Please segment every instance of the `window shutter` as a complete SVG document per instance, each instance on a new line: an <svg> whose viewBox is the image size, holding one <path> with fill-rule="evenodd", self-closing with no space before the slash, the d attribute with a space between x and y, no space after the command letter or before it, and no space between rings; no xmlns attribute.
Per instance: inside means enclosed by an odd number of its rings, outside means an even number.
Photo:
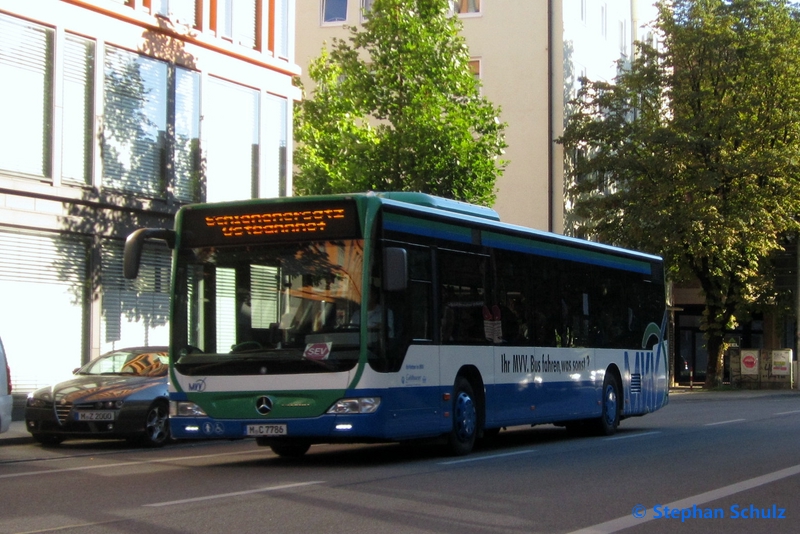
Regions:
<svg viewBox="0 0 800 534"><path fill-rule="evenodd" d="M173 157L175 173L174 195L179 201L190 202L198 201L200 197L200 125L199 117L200 95L200 78L198 73L177 67L176 71L175 108L175 135Z"/></svg>
<svg viewBox="0 0 800 534"><path fill-rule="evenodd" d="M169 287L171 276L171 253L165 246L157 244L146 244L143 252L139 276L134 280L125 279L123 275L123 242L107 240L102 243L101 251L102 277L102 288L103 352L123 345L158 344L149 338L149 332L158 327L166 327L169 319ZM166 337L161 342L166 344Z"/></svg>
<svg viewBox="0 0 800 534"><path fill-rule="evenodd" d="M3 82L3 97L0 102L0 168L11 171L40 176L49 176L52 93L52 72L53 30L0 15L0 78Z"/></svg>
<svg viewBox="0 0 800 534"><path fill-rule="evenodd" d="M92 140L94 77L94 63L95 43L77 36L67 35L64 45L64 71L62 97L63 104L62 167L62 179L83 184L90 183L90 174L92 154Z"/></svg>

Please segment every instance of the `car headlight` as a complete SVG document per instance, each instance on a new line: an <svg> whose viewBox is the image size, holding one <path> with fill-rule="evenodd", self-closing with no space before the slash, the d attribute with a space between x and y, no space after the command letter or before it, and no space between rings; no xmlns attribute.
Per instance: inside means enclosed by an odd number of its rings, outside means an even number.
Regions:
<svg viewBox="0 0 800 534"><path fill-rule="evenodd" d="M170 417L192 417L207 416L206 412L196 404L192 402L180 401L172 401L170 404Z"/></svg>
<svg viewBox="0 0 800 534"><path fill-rule="evenodd" d="M42 408L46 407L46 401L29 395L26 401L26 406L34 408Z"/></svg>
<svg viewBox="0 0 800 534"><path fill-rule="evenodd" d="M357 398L341 399L335 403L329 409L327 413L332 414L365 414L374 413L379 407L381 400L379 397L367 397L363 398Z"/></svg>

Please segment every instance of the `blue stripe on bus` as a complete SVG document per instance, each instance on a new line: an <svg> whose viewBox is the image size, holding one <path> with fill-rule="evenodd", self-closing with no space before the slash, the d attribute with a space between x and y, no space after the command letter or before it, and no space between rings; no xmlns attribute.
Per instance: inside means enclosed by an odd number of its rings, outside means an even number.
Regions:
<svg viewBox="0 0 800 534"><path fill-rule="evenodd" d="M403 221L391 215L391 219L387 214L384 224L384 228L388 230L402 232L426 237L447 239L455 242L472 243L472 234L470 229L457 227L449 225L416 219L407 218Z"/></svg>
<svg viewBox="0 0 800 534"><path fill-rule="evenodd" d="M233 420L222 419L173 417L170 421L173 436L180 439L204 437L229 438L246 437L247 425L287 425L287 437L307 437L320 442L343 442L367 439L391 441L428 437L449 432L452 424L451 416L445 416L451 409L451 401L443 401L445 392L450 394L452 387L442 386L357 390L346 391L345 397L381 396L381 408L374 414L335 415L329 414L308 418ZM520 384L486 385L486 421L489 428L493 427L549 423L573 419L599 416L600 386L593 381L567 381L531 383L520 389ZM198 429L193 432L186 432L186 426Z"/></svg>
<svg viewBox="0 0 800 534"><path fill-rule="evenodd" d="M482 236L482 243L489 247L509 250L558 259L566 260L640 273L647 275L651 275L651 263L590 251L549 243L502 236L485 232Z"/></svg>
<svg viewBox="0 0 800 534"><path fill-rule="evenodd" d="M541 256L628 271L648 275L652 274L651 264L647 262L559 244L513 236L507 236L488 231L483 231L481 240L484 245L494 248L521 252ZM471 243L473 238L471 229L453 225L392 214L386 214L384 221L384 229L464 243Z"/></svg>

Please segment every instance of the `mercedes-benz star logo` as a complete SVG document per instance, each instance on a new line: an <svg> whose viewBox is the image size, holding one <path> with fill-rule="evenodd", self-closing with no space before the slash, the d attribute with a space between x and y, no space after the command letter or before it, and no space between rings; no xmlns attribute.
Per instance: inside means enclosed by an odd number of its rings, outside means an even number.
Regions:
<svg viewBox="0 0 800 534"><path fill-rule="evenodd" d="M270 398L266 396L262 396L257 399L256 404L256 409L258 413L262 415L266 415L271 412L273 406L273 402Z"/></svg>

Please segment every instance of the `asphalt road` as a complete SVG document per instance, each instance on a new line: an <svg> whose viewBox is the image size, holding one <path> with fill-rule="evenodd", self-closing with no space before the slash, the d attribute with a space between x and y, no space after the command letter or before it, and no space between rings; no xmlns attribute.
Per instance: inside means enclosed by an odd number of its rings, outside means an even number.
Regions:
<svg viewBox="0 0 800 534"><path fill-rule="evenodd" d="M562 429L551 426L511 429L483 444L469 457L452 458L436 444L316 446L304 457L296 460L282 459L251 441L181 443L154 450L133 448L121 442L74 441L49 450L33 444L0 446L0 532L163 533L326 533L619 532L797 532L800 525L800 394L791 391L672 394L670 405L655 414L624 421L615 437L571 437Z"/></svg>

